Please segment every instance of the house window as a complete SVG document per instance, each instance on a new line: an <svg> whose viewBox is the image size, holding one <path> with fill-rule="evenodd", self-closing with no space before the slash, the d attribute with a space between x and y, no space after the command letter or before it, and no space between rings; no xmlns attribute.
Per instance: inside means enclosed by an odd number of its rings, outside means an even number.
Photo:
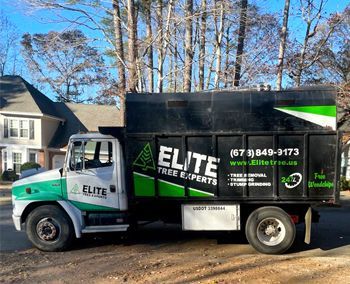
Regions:
<svg viewBox="0 0 350 284"><path fill-rule="evenodd" d="M17 174L21 173L20 172L20 168L22 163L22 153L13 153L13 171L14 169Z"/></svg>
<svg viewBox="0 0 350 284"><path fill-rule="evenodd" d="M9 127L7 127L7 120L5 123L5 133L7 130L9 135L4 134L4 137L19 138L25 138L34 139L34 120L25 120L13 119L9 119Z"/></svg>
<svg viewBox="0 0 350 284"><path fill-rule="evenodd" d="M3 151L3 158L4 166L3 170L6 171L7 169L8 162L7 161L7 151Z"/></svg>
<svg viewBox="0 0 350 284"><path fill-rule="evenodd" d="M17 120L15 120L11 119L10 122L10 127L9 132L10 130L10 134L9 136L13 138L15 137L16 138L18 137L18 133L19 133L18 129L19 125L19 121Z"/></svg>
<svg viewBox="0 0 350 284"><path fill-rule="evenodd" d="M37 162L37 154L34 152L30 152L29 155L29 162Z"/></svg>
<svg viewBox="0 0 350 284"><path fill-rule="evenodd" d="M21 120L19 121L20 129L20 137L23 138L28 138L29 128L29 124L27 120Z"/></svg>

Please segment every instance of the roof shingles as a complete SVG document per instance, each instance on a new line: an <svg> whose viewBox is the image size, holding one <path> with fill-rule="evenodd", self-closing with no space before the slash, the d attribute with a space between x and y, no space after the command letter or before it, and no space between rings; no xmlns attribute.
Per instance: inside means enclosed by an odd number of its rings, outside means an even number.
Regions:
<svg viewBox="0 0 350 284"><path fill-rule="evenodd" d="M35 114L41 114L55 117L60 118L54 107L54 102L47 97L29 83L19 76L2 76L0 79L0 111L7 112L19 112Z"/></svg>
<svg viewBox="0 0 350 284"><path fill-rule="evenodd" d="M2 76L0 79L0 111L3 112L23 113L23 115L29 114L40 114L54 117L62 121L48 146L52 148L61 148L67 145L70 136L79 132L98 131L98 126L120 126L121 117L121 113L116 106L104 105L94 105L54 102L47 97L29 83L19 76Z"/></svg>

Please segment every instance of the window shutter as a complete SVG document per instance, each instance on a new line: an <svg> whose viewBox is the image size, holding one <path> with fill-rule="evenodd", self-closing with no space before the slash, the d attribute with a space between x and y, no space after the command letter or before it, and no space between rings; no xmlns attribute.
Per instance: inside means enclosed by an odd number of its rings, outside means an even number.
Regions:
<svg viewBox="0 0 350 284"><path fill-rule="evenodd" d="M8 138L8 120L6 117L4 120L4 138Z"/></svg>
<svg viewBox="0 0 350 284"><path fill-rule="evenodd" d="M29 120L29 138L30 140L34 140L35 139L34 132L34 120Z"/></svg>

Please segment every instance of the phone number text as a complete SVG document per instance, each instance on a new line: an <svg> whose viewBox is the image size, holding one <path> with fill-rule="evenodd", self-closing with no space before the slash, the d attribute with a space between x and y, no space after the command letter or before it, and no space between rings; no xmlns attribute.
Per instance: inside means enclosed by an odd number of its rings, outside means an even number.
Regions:
<svg viewBox="0 0 350 284"><path fill-rule="evenodd" d="M298 148L294 148L274 149L270 149L264 148L266 149L231 149L230 154L231 158L237 157L241 157L246 156L250 158L258 157L263 156L271 156L275 155L280 156L299 156L300 152Z"/></svg>

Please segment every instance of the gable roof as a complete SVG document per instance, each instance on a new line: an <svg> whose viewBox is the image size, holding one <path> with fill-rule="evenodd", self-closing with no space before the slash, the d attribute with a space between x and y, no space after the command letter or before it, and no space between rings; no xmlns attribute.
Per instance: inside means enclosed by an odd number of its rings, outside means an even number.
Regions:
<svg viewBox="0 0 350 284"><path fill-rule="evenodd" d="M21 77L19 76L11 76L8 75L0 77L0 112L12 112L28 114L41 115L45 115L57 118L62 119L57 112L53 101L51 100L30 84Z"/></svg>
<svg viewBox="0 0 350 284"><path fill-rule="evenodd" d="M49 145L50 148L62 148L67 145L70 136L80 132L97 132L99 126L121 126L121 112L116 106L106 105L90 105L86 104L64 103L55 103L56 110L60 115L61 117L65 118L65 123L60 124Z"/></svg>

